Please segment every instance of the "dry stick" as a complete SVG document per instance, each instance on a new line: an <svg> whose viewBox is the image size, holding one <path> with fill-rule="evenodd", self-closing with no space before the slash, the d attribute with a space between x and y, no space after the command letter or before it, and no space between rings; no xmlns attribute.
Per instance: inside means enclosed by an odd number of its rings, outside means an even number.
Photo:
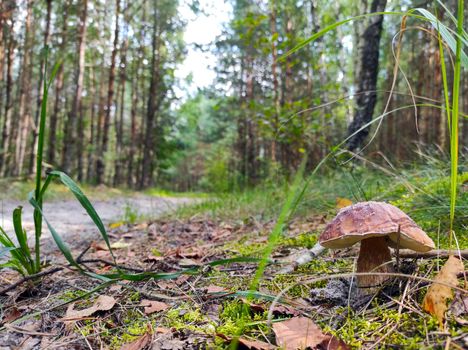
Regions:
<svg viewBox="0 0 468 350"><path fill-rule="evenodd" d="M150 272L150 271L143 269L136 268L124 266L124 265L117 264L107 260L103 259L84 259L86 260L81 260L80 263L102 263L114 267L126 270L140 273L145 272Z"/></svg>
<svg viewBox="0 0 468 350"><path fill-rule="evenodd" d="M56 267L51 269L40 272L32 275L26 276L5 288L1 290L0 291L0 295L3 295L9 291L26 282L41 277L60 271L64 269L64 267ZM91 245L88 246L88 247L83 250L84 251L80 253L77 258L77 262L81 262L81 260L85 253L90 249Z"/></svg>
<svg viewBox="0 0 468 350"><path fill-rule="evenodd" d="M9 291L26 282L47 275L60 271L64 269L64 267L56 267L51 269L40 272L39 273L23 277L23 278L5 288L1 290L0 291L0 295L3 295Z"/></svg>
<svg viewBox="0 0 468 350"><path fill-rule="evenodd" d="M417 252L407 249L403 249L399 251L399 256L402 258L435 258L439 257L444 258L448 257L451 255L458 255L462 257L463 258L468 258L468 249L460 250L461 251L455 250L434 250L427 252Z"/></svg>

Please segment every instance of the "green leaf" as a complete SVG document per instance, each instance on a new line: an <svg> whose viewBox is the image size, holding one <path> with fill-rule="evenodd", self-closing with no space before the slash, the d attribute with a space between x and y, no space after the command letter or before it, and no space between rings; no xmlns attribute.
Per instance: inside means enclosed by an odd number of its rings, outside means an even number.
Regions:
<svg viewBox="0 0 468 350"><path fill-rule="evenodd" d="M32 264L32 260L30 250L27 241L27 235L25 230L23 229L22 224L22 207L20 206L16 208L15 208L13 212L13 224L16 236L21 249L27 256L31 262Z"/></svg>
<svg viewBox="0 0 468 350"><path fill-rule="evenodd" d="M103 223L101 219L89 200L74 181L66 174L60 171L53 171L49 173L49 176L54 176L58 177L63 184L71 191L79 202L86 211L95 224L104 240L115 262L115 260L107 232Z"/></svg>
<svg viewBox="0 0 468 350"><path fill-rule="evenodd" d="M47 219L39 205L33 196L32 192L28 195L28 199L32 206L41 214L49 229L55 242L62 253L69 263L80 270L83 271L83 270L75 260L72 255L70 250L66 244Z"/></svg>
<svg viewBox="0 0 468 350"><path fill-rule="evenodd" d="M322 29L308 38L299 43L289 51L278 58L279 61L284 59L321 37L330 31L352 21L364 19L368 17L384 15L394 15L402 17L406 16L430 22L436 30L440 31L441 35L453 53L456 54L456 39L450 32L450 30L431 13L425 9L418 8L412 9L407 12L377 12L356 16L340 21L334 23ZM463 51L461 54L461 60L464 66L468 68L468 58ZM461 35L455 32L455 36L459 37L467 46L467 40ZM414 13L416 11L422 14L418 15Z"/></svg>
<svg viewBox="0 0 468 350"><path fill-rule="evenodd" d="M468 46L468 41L460 34L462 33L456 34L457 38L453 36L450 32L448 28L440 21L430 12L425 9L421 8L416 8L415 10L423 15L432 25L440 34L449 47L453 53L457 54L457 39L459 39L466 46ZM465 68L468 68L468 57L462 49L460 52L461 57L461 62Z"/></svg>

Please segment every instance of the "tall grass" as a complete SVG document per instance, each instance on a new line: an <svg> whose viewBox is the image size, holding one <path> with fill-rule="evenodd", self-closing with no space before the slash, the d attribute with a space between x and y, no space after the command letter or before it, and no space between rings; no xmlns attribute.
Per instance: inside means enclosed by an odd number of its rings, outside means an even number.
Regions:
<svg viewBox="0 0 468 350"><path fill-rule="evenodd" d="M450 141L451 163L451 190L450 213L450 242L452 241L453 231L453 223L455 215L455 208L457 195L458 163L458 147L459 143L458 136L459 103L460 83L461 70L462 48L463 23L464 15L464 0L458 0L457 25L456 50L455 61L453 86L452 99L452 106L451 119L449 114L447 119L450 120ZM448 93L444 93L445 98L447 98ZM444 88L447 86L444 83Z"/></svg>

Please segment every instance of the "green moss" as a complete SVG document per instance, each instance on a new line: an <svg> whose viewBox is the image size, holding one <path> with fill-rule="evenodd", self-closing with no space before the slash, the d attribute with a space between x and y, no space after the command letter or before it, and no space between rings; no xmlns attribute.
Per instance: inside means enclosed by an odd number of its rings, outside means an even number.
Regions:
<svg viewBox="0 0 468 350"><path fill-rule="evenodd" d="M229 242L222 247L221 250L228 252L229 255L234 256L245 256L260 257L262 253L266 246L266 243L254 242L249 241L249 237L244 237L238 240Z"/></svg>
<svg viewBox="0 0 468 350"><path fill-rule="evenodd" d="M283 290L289 287L294 286L288 290L287 295L293 298L307 297L309 294L309 286L298 285L299 280L297 275L291 274L277 274L271 282L263 281L261 283L262 287L266 288L273 293L278 293Z"/></svg>
<svg viewBox="0 0 468 350"><path fill-rule="evenodd" d="M251 276L245 275L247 276L233 276L225 272L220 271L214 268L207 277L211 284L215 284L216 286L223 287L231 291L243 290L247 289L249 285L251 280Z"/></svg>
<svg viewBox="0 0 468 350"><path fill-rule="evenodd" d="M390 347L395 347L407 349L411 349L434 348L434 344L442 344L445 340L445 336L439 338L435 335L429 336L430 332L436 332L439 330L437 320L429 315L422 315L411 312L403 312L399 314L397 309L381 308L377 301L372 304L372 314L358 314L346 308L341 307L334 310L334 315L338 316L344 313L349 312L344 320L339 327L332 327L326 322L317 321L324 331L332 334L346 342L354 349L360 349L366 344L373 344L378 340L383 338L378 349L386 349ZM449 332L454 332L454 336L462 334L459 326L454 325L454 328ZM431 341L427 345L427 339Z"/></svg>
<svg viewBox="0 0 468 350"><path fill-rule="evenodd" d="M222 311L220 314L220 325L216 328L216 332L230 336L235 336L241 334L256 334L261 331L265 334L269 332L266 322L268 315L267 309L263 312L253 312L249 306L240 300L235 299L223 303L222 307Z"/></svg>
<svg viewBox="0 0 468 350"><path fill-rule="evenodd" d="M177 329L181 329L190 330L196 332L209 334L213 334L215 329L215 324L202 313L200 309L187 303L183 304L177 308L169 310L166 314L163 320L163 324L169 327Z"/></svg>
<svg viewBox="0 0 468 350"><path fill-rule="evenodd" d="M140 299L140 294L139 292L135 292L131 294L130 294L128 298L130 302L138 302Z"/></svg>
<svg viewBox="0 0 468 350"><path fill-rule="evenodd" d="M126 315L122 321L124 327L111 337L110 341L109 341L111 349L119 349L125 344L133 341L148 331L148 325L150 322L154 328L155 326L155 322L142 317L142 315L135 310L128 310Z"/></svg>
<svg viewBox="0 0 468 350"><path fill-rule="evenodd" d="M58 299L65 301L67 301L75 299L81 297L87 293L85 291L77 290L67 290L63 292L58 296Z"/></svg>
<svg viewBox="0 0 468 350"><path fill-rule="evenodd" d="M151 254L156 257L158 257L163 256L163 252L162 254L158 249L154 248L152 249L151 250Z"/></svg>
<svg viewBox="0 0 468 350"><path fill-rule="evenodd" d="M302 247L310 249L311 248L317 243L317 233L304 232L294 237L286 237L281 240L280 243L281 246L292 247Z"/></svg>

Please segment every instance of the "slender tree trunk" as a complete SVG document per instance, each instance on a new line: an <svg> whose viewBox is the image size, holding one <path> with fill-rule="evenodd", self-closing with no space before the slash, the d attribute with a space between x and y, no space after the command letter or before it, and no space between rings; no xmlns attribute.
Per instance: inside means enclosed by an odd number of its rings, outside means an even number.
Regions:
<svg viewBox="0 0 468 350"><path fill-rule="evenodd" d="M31 174L35 171L36 162L34 161L36 157L37 152L37 148L38 132L39 132L38 125L39 117L43 95L43 74L45 62L45 57L42 55L40 63L40 72L41 72L38 83L37 91L38 91L36 103L36 108L33 127L33 136L31 144L31 150L29 161L29 166L28 173ZM52 0L46 0L47 5L46 16L46 26L44 31L43 44L43 49L48 45L50 33L51 16L52 6Z"/></svg>
<svg viewBox="0 0 468 350"><path fill-rule="evenodd" d="M62 105L61 101L62 97L62 93L64 85L64 66L65 65L61 64L58 71L55 79L56 83L55 90L55 96L53 108L52 112L50 116L49 132L48 137L48 145L47 158L49 163L56 166L56 150L57 126L59 115ZM61 41L59 51L63 55L65 55L66 44L67 34L67 24L68 18L69 4L67 0L63 5L63 11L61 37Z"/></svg>
<svg viewBox="0 0 468 350"><path fill-rule="evenodd" d="M120 83L121 87L120 100L120 110L118 122L116 124L116 146L115 150L116 154L116 158L114 176L114 186L120 185L122 183L123 163L123 137L124 129L123 131L124 118L126 82L127 77L126 74L126 53L128 45L128 39L126 39L123 45L121 52L121 56L120 60L121 64L120 73Z"/></svg>
<svg viewBox="0 0 468 350"><path fill-rule="evenodd" d="M270 30L272 39L271 40L271 45L272 63L271 67L273 79L274 109L275 107L273 125L272 132L273 130L273 135L271 143L271 161L276 162L277 143L276 141L279 124L280 104L280 98L278 77L277 70L277 41L276 37L278 36L276 25L276 4L275 0L270 0Z"/></svg>
<svg viewBox="0 0 468 350"><path fill-rule="evenodd" d="M257 181L258 174L257 149L257 143L256 145L257 136L256 129L255 112L252 108L254 100L254 75L253 58L248 59L247 68L246 95L245 97L248 110L246 124L246 154L247 180L250 185L254 185Z"/></svg>
<svg viewBox="0 0 468 350"><path fill-rule="evenodd" d="M138 100L139 93L138 89L139 65L139 61L137 61L137 66L135 70L135 75L132 81L132 94L131 117L130 137L129 154L127 160L127 186L131 188L134 186L134 161L137 139L136 141L137 133L136 120L137 116Z"/></svg>
<svg viewBox="0 0 468 350"><path fill-rule="evenodd" d="M83 0L81 9L80 22L78 30L78 41L77 46L78 56L78 60L75 72L76 86L74 96L69 114L68 115L68 120L64 125L64 137L62 153L62 167L65 172L70 172L72 169L72 163L75 158L81 157L81 151L78 143L77 128L82 127L82 116L81 114L83 82L84 78L85 53L86 45L86 26L88 6L88 0ZM78 169L78 177L82 179L82 169Z"/></svg>
<svg viewBox="0 0 468 350"><path fill-rule="evenodd" d="M8 35L4 37L8 42L6 57L6 75L5 96L4 115L2 129L2 138L0 158L0 176L5 177L9 170L11 155L11 151L10 147L11 143L12 119L13 101L12 102L13 82L13 69L15 50L15 43L12 30L14 22L12 21Z"/></svg>
<svg viewBox="0 0 468 350"><path fill-rule="evenodd" d="M160 48L160 36L158 24L158 9L155 7L153 27L151 71L151 75L147 106L146 119L146 126L144 138L144 144L141 174L139 184L140 189L150 186L153 182L153 174L155 158L155 129L157 112L163 91L158 91L160 86L160 66L159 62Z"/></svg>
<svg viewBox="0 0 468 350"><path fill-rule="evenodd" d="M376 94L379 59L379 50L383 21L383 16L376 16L369 19L370 22L363 34L362 41L361 57L359 78L357 91L356 107L353 120L349 126L348 131L348 135L352 135L363 126L372 120L372 116L377 99L377 92ZM354 151L359 148L366 138L369 132L369 128L366 128L350 138L347 143L348 150ZM371 6L370 12L384 12L387 0L373 0Z"/></svg>
<svg viewBox="0 0 468 350"><path fill-rule="evenodd" d="M14 175L22 176L23 172L24 163L28 138L32 122L30 103L31 99L31 91L32 61L33 53L32 48L34 35L32 32L32 22L33 18L32 13L32 8L33 4L32 0L28 0L27 5L27 11L25 23L25 34L23 58L21 65L22 69L21 75L20 88L19 110L18 115L19 120L18 129L18 133L16 138L15 159L15 168Z"/></svg>
<svg viewBox="0 0 468 350"><path fill-rule="evenodd" d="M99 157L97 160L96 175L96 179L99 184L104 182L105 172L105 155L107 151L109 140L109 131L110 127L111 111L113 103L114 93L115 69L119 38L119 28L120 0L116 0L116 19L115 24L113 48L111 56L111 66L109 71L108 90L106 107L102 132L102 142Z"/></svg>
<svg viewBox="0 0 468 350"><path fill-rule="evenodd" d="M107 81L103 78L107 73L103 67L99 74L100 81L99 88L99 101L97 119L97 124L96 137L94 142L94 146L95 152L94 151L95 163L95 168L93 171L93 181L96 185L98 183L97 178L97 173L98 163L103 155L98 153L101 151L101 144L105 114L105 105L107 96L106 85ZM102 62L105 62L105 56L103 53Z"/></svg>
<svg viewBox="0 0 468 350"><path fill-rule="evenodd" d="M88 182L92 181L94 174L94 155L96 151L95 145L97 144L96 135L96 131L98 122L96 120L96 106L99 105L99 95L96 91L96 82L94 66L90 68L89 84L89 88L91 97L90 118L90 132L89 130L90 137L89 141L91 146L88 149L87 171L86 178Z"/></svg>

